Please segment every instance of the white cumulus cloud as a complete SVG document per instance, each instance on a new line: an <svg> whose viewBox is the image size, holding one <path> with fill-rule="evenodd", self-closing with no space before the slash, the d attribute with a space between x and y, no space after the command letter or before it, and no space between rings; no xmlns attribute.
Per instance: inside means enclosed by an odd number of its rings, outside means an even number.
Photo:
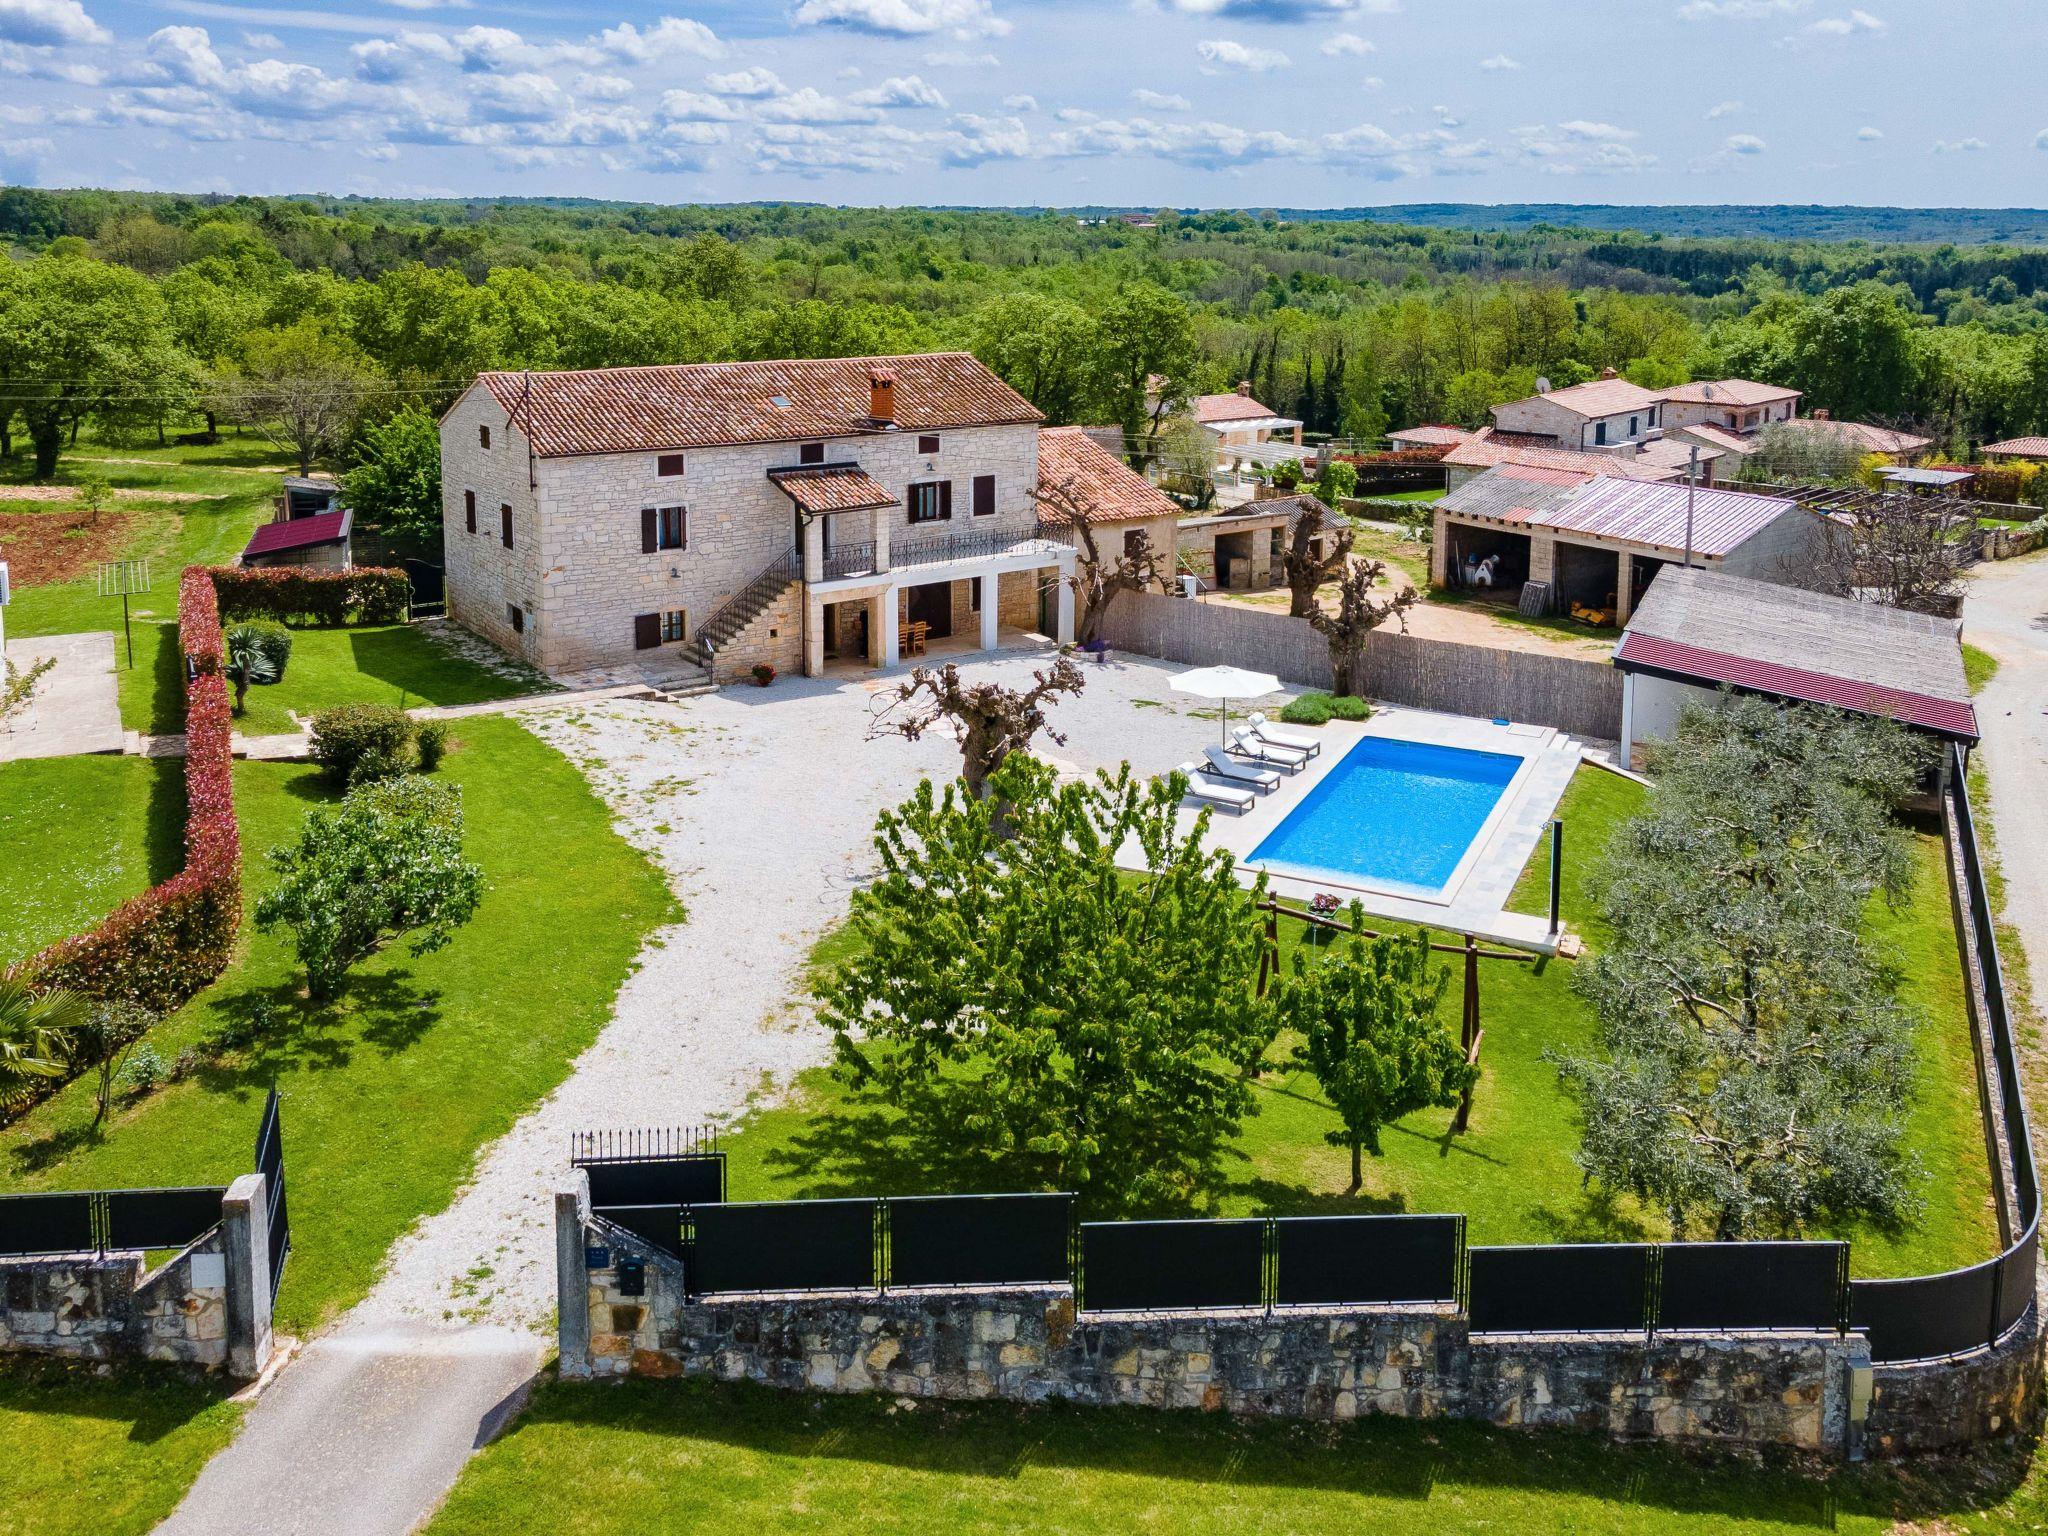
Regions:
<svg viewBox="0 0 2048 1536"><path fill-rule="evenodd" d="M868 106L890 108L926 107L943 109L949 104L937 88L915 74L907 76L892 76L879 85L856 93L848 98L852 103Z"/></svg>
<svg viewBox="0 0 2048 1536"><path fill-rule="evenodd" d="M664 16L645 29L636 28L631 22L623 22L599 34L599 44L616 57L635 63L647 63L670 57L686 54L709 58L721 58L726 51L723 43L707 25L691 19Z"/></svg>
<svg viewBox="0 0 2048 1536"><path fill-rule="evenodd" d="M1137 105L1158 111L1190 111L1193 105L1187 97L1174 93L1164 93L1145 88L1139 88L1131 91L1131 99Z"/></svg>
<svg viewBox="0 0 2048 1536"><path fill-rule="evenodd" d="M761 99L783 95L787 89L774 72L762 67L757 66L738 71L710 75L704 82L707 89L716 95L752 99Z"/></svg>
<svg viewBox="0 0 2048 1536"><path fill-rule="evenodd" d="M1204 64L1204 72L1209 73L1230 70L1252 73L1263 73L1287 66L1291 62L1285 53L1274 49L1246 45L1236 41L1219 39L1199 41L1197 51Z"/></svg>
<svg viewBox="0 0 2048 1536"><path fill-rule="evenodd" d="M1371 41L1353 32L1339 32L1326 39L1320 46L1320 52L1327 56L1360 56L1376 51L1376 45Z"/></svg>
<svg viewBox="0 0 2048 1536"><path fill-rule="evenodd" d="M1497 53L1482 60L1479 66L1482 70L1497 72L1519 71L1523 67L1519 61L1504 53Z"/></svg>
<svg viewBox="0 0 2048 1536"><path fill-rule="evenodd" d="M111 42L111 34L90 17L78 0L0 0L0 39L32 46L99 43Z"/></svg>
<svg viewBox="0 0 2048 1536"><path fill-rule="evenodd" d="M1729 152L1739 155L1754 155L1763 153L1767 147L1766 143L1761 137L1751 134L1738 134L1728 137L1724 142L1724 146Z"/></svg>
<svg viewBox="0 0 2048 1536"><path fill-rule="evenodd" d="M916 36L944 33L963 38L987 35L1007 35L1011 25L995 15L989 0L800 0L791 17L798 26L830 25L883 35Z"/></svg>

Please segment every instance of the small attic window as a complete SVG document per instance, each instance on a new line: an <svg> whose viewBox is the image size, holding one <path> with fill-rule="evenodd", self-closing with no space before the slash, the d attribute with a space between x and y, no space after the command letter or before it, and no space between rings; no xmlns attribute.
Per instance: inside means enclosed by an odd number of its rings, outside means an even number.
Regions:
<svg viewBox="0 0 2048 1536"><path fill-rule="evenodd" d="M779 409L788 409L792 406L790 400L784 395L778 394L770 397L770 404Z"/></svg>

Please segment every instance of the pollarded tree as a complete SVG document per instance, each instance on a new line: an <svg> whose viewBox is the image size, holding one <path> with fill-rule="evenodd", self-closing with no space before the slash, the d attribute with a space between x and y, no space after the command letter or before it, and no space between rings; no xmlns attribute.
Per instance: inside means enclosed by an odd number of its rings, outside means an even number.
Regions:
<svg viewBox="0 0 2048 1536"><path fill-rule="evenodd" d="M1071 535L1078 551L1074 576L1060 579L1070 583L1077 597L1076 638L1085 644L1098 638L1103 620L1118 592L1151 590L1172 591L1171 555L1155 550L1148 535L1141 530L1133 531L1113 560L1104 557L1097 540L1093 501L1078 476L1070 475L1059 481L1044 483L1030 492L1042 521L1062 527Z"/></svg>
<svg viewBox="0 0 2048 1536"><path fill-rule="evenodd" d="M1304 949L1296 952L1292 977L1284 980L1276 995L1279 1021L1304 1036L1295 1057L1314 1077L1342 1121L1342 1128L1326 1133L1326 1141L1350 1150L1352 1192L1362 1185L1362 1153L1381 1154L1380 1127L1430 1106L1450 1107L1477 1075L1451 1031L1436 1016L1449 973L1431 963L1427 935L1363 937L1363 910L1354 902L1350 915L1354 932L1326 957L1311 962Z"/></svg>
<svg viewBox="0 0 2048 1536"><path fill-rule="evenodd" d="M1617 835L1602 880L1601 902L1616 938L1574 978L1598 1012L1598 1051L1554 1057L1584 1119L1578 1163L1589 1176L1661 1208L1681 1234L1691 1227L1719 1240L1797 1232L1822 1219L1901 1220L1912 1208L1916 1160L1900 1146L1900 1129L1915 1073L1911 1016L1895 995L1897 977L1861 936L1871 895L1903 893L1911 865L1891 815L1928 759L1898 726L1815 710L1785 710L1753 698L1687 712L1651 806Z"/></svg>
<svg viewBox="0 0 2048 1536"><path fill-rule="evenodd" d="M457 791L416 775L362 784L348 792L337 810L310 813L295 845L275 846L268 855L280 881L257 905L258 928L289 927L314 1001L331 999L349 969L397 939L409 937L409 952L418 957L443 947L474 912L483 892L482 870L463 859L461 805Z"/></svg>
<svg viewBox="0 0 2048 1536"><path fill-rule="evenodd" d="M1318 609L1316 594L1323 584L1348 572L1356 535L1349 526L1341 526L1329 533L1324 518L1307 512L1294 520L1283 554L1283 569L1290 591L1290 617L1306 617Z"/></svg>
<svg viewBox="0 0 2048 1536"><path fill-rule="evenodd" d="M1227 855L1204 847L1202 826L1184 832L1176 822L1185 782L1140 782L1127 767L1089 782L1059 784L1051 767L1018 753L993 778L987 800L927 782L877 823L882 875L853 899L858 952L819 989L843 1079L901 1113L903 1132L919 1151L964 1164L994 1186L1077 1189L1098 1209L1180 1199L1200 1185L1254 1103L1249 1079L1273 1037L1272 1008L1255 993L1264 932ZM1134 880L1117 868L1117 851L1127 843L1142 852L1150 875Z"/></svg>
<svg viewBox="0 0 2048 1536"><path fill-rule="evenodd" d="M1330 651L1333 676L1332 692L1339 696L1358 696L1364 679L1364 649L1370 634L1391 618L1398 620L1405 631L1405 613L1419 598L1412 587L1382 598L1373 596L1373 589L1387 571L1383 562L1372 560L1353 563L1339 582L1339 604L1335 614L1313 604L1306 617L1310 625L1325 637Z"/></svg>
<svg viewBox="0 0 2048 1536"><path fill-rule="evenodd" d="M976 799L988 797L991 779L1011 753L1026 749L1041 729L1055 744L1064 744L1064 737L1049 726L1044 707L1062 694L1078 694L1084 686L1080 669L1063 655L1048 670L1035 672L1033 687L1021 691L992 682L970 685L963 682L957 665L949 664L935 672L920 666L884 700L869 724L869 739L896 734L914 742L943 721L954 733L962 754L962 778Z"/></svg>

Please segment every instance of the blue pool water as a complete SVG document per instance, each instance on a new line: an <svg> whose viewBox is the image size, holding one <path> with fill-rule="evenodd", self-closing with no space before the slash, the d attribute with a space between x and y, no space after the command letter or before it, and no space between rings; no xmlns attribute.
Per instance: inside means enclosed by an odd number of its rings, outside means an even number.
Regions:
<svg viewBox="0 0 2048 1536"><path fill-rule="evenodd" d="M1521 765L1520 756L1381 738L1363 737L1255 849L1250 860L1351 875L1370 883L1439 892L1449 881Z"/></svg>

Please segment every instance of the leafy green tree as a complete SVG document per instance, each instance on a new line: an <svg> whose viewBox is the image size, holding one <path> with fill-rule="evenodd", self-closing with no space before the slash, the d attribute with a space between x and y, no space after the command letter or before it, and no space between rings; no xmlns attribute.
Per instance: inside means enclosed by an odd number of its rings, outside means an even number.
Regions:
<svg viewBox="0 0 2048 1536"><path fill-rule="evenodd" d="M1358 477L1356 467L1348 461L1333 458L1326 463L1313 487L1314 495L1326 506L1334 510L1342 499L1352 496L1356 489Z"/></svg>
<svg viewBox="0 0 2048 1536"><path fill-rule="evenodd" d="M1187 305L1179 296L1153 283L1135 282L1122 287L1099 312L1096 362L1101 402L1106 413L1123 428L1127 448L1153 441L1176 406L1185 400L1197 364L1193 323Z"/></svg>
<svg viewBox="0 0 2048 1536"><path fill-rule="evenodd" d="M1380 1128L1422 1108L1452 1106L1478 1074L1437 1014L1449 973L1431 962L1427 935L1363 937L1364 910L1354 902L1349 916L1354 931L1326 956L1312 961L1306 948L1295 951L1292 974L1275 992L1279 1023L1304 1037L1294 1056L1311 1073L1343 1123L1324 1139L1351 1152L1351 1191L1363 1184L1362 1153L1381 1154Z"/></svg>
<svg viewBox="0 0 2048 1536"><path fill-rule="evenodd" d="M94 1073L96 1110L91 1129L97 1130L109 1115L116 1079L125 1060L158 1021L155 1015L133 1003L114 1000L95 1000L84 1010L81 1019L71 1030L64 1049L68 1068Z"/></svg>
<svg viewBox="0 0 2048 1536"><path fill-rule="evenodd" d="M1125 767L1085 783L1060 784L1049 765L1014 753L992 779L989 798L928 782L877 822L882 874L852 902L857 953L819 987L842 1079L897 1111L912 1146L988 1185L1076 1189L1097 1209L1182 1200L1210 1177L1221 1150L1255 1106L1249 1081L1273 1036L1273 1011L1254 992L1264 933L1227 855L1204 848L1205 820L1186 833L1176 824L1184 781L1141 782ZM1117 869L1117 850L1128 842L1142 851L1150 874L1134 880Z"/></svg>
<svg viewBox="0 0 2048 1536"><path fill-rule="evenodd" d="M350 790L336 810L311 812L296 843L273 847L268 857L280 880L256 906L259 929L289 928L314 1001L331 1000L349 970L397 939L408 938L408 951L416 957L443 948L473 914L484 890L482 870L462 858L463 817L456 790L415 775L363 784Z"/></svg>
<svg viewBox="0 0 2048 1536"><path fill-rule="evenodd" d="M1030 292L997 296L978 307L969 320L970 347L978 358L1046 414L1050 425L1068 424L1088 419L1096 402L1095 354L1096 326L1084 309L1071 302Z"/></svg>
<svg viewBox="0 0 2048 1536"><path fill-rule="evenodd" d="M1716 710L1688 709L1648 809L1618 832L1601 877L1601 902L1615 939L1574 976L1599 1016L1597 1051L1553 1056L1584 1117L1577 1161L1589 1177L1661 1208L1679 1233L1697 1229L1719 1240L1797 1232L1822 1218L1898 1222L1913 1210L1916 1161L1899 1143L1914 1072L1911 1016L1896 996L1897 975L1860 937L1872 894L1901 897L1910 876L1910 855L1890 815L1931 761L1926 747L1891 723L1731 697Z"/></svg>
<svg viewBox="0 0 2048 1536"><path fill-rule="evenodd" d="M1913 322L1894 291L1877 282L1865 282L1832 291L1793 310L1785 325L1785 375L1782 381L1804 389L1808 406L1830 407L1838 418L1891 420L1899 415L1914 378Z"/></svg>
<svg viewBox="0 0 2048 1536"><path fill-rule="evenodd" d="M25 265L0 311L0 384L17 403L33 445L36 479L47 480L54 474L66 431L116 393L128 362L151 351L164 329L164 307L154 285L134 271L84 258L47 255Z"/></svg>
<svg viewBox="0 0 2048 1536"><path fill-rule="evenodd" d="M94 467L79 472L74 479L74 492L78 502L87 512L91 523L96 524L98 517L112 499L111 483L104 472Z"/></svg>
<svg viewBox="0 0 2048 1536"><path fill-rule="evenodd" d="M380 421L368 425L357 435L356 448L360 462L343 476L348 502L360 517L391 535L437 552L442 538L442 495L439 428L435 419L417 406L407 405Z"/></svg>
<svg viewBox="0 0 2048 1536"><path fill-rule="evenodd" d="M225 412L255 426L280 449L293 455L300 475L310 474L314 461L333 452L348 435L380 382L373 367L352 342L308 318L285 326L264 328L245 336L236 365L223 384Z"/></svg>
<svg viewBox="0 0 2048 1536"><path fill-rule="evenodd" d="M31 1100L41 1081L64 1075L66 1056L73 1033L86 1023L89 1006L81 995L59 990L38 990L19 977L0 975L0 1110L15 1111Z"/></svg>

